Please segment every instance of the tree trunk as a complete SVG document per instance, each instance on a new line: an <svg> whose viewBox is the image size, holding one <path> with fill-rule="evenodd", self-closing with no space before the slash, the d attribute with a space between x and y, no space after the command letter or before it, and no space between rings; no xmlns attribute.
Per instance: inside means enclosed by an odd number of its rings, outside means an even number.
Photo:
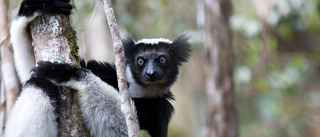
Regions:
<svg viewBox="0 0 320 137"><path fill-rule="evenodd" d="M68 63L74 65L80 66L79 62L78 49L76 34L72 26L72 22L70 16L60 15L45 15L38 17L32 22L30 24L31 33L33 41L32 44L34 46L34 50L36 61L42 60L51 62L56 61L60 63ZM59 122L59 137L68 137L72 136L79 137L90 137L85 127L81 116L81 112L77 103L77 93L69 88L63 87L59 87L60 91L61 99L60 103Z"/></svg>
<svg viewBox="0 0 320 137"><path fill-rule="evenodd" d="M12 46L10 42L9 27L8 29L9 24L8 17L8 1L6 0L0 0L0 36L1 56L1 74L4 85L6 100L6 116L9 116L14 103L17 98L19 91L19 81L16 74L13 59L13 55ZM2 110L5 107L1 107ZM3 127L2 124L1 127Z"/></svg>
<svg viewBox="0 0 320 137"><path fill-rule="evenodd" d="M231 0L199 0L199 7L202 14L198 19L203 19L198 22L203 29L204 41L204 45L203 49L204 55L206 72L207 76L206 83L206 91L208 103L207 114L207 136L212 137L233 137L237 136L237 129L236 112L234 103L233 90L233 69L234 57L232 45L231 41L232 39L232 35L228 24L232 9Z"/></svg>
<svg viewBox="0 0 320 137"><path fill-rule="evenodd" d="M128 132L129 137L137 137L139 132L139 127L136 115L135 114L135 107L130 97L129 98L128 87L125 72L125 59L124 50L119 32L118 26L116 20L112 6L110 0L103 0L104 7L107 18L108 24L111 32L113 43L114 50L116 58L116 60L115 64L117 73L118 83L119 90L121 98L121 109L125 116Z"/></svg>

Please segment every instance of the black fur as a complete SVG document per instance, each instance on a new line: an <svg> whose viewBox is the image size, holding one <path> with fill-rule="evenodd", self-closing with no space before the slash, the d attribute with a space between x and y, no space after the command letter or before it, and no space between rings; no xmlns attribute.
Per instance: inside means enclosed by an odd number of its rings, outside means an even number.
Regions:
<svg viewBox="0 0 320 137"><path fill-rule="evenodd" d="M36 13L46 14L55 13L68 15L71 13L72 5L70 4L70 0L24 0L21 4L20 9L18 13L18 16L24 16L29 17L33 15Z"/></svg>
<svg viewBox="0 0 320 137"><path fill-rule="evenodd" d="M179 73L179 67L181 63L186 62L190 55L191 47L191 46L188 42L189 37L185 36L187 35L182 35L176 39L171 43L163 42L159 42L159 44L155 44L153 45L142 43L136 44L132 38L131 37L127 37L127 39L123 40L123 43L125 52L126 60L126 64L129 65L132 71L134 79L141 85L144 85L143 79L145 74L144 73L145 66L137 66L137 57L140 56L140 53L149 52L155 51L164 53L164 55L167 59L167 63L163 65L155 61L153 66L156 66L158 70L162 73L166 74L164 82L162 82L160 86L163 87L169 87L176 81L178 73ZM153 58L158 59L158 58L148 56L146 60L149 61L149 59ZM156 55L151 55L154 56L158 56Z"/></svg>
<svg viewBox="0 0 320 137"><path fill-rule="evenodd" d="M187 62L187 60L190 56L191 49L191 45L188 42L188 41L190 37L185 34L172 41L174 42L169 46L168 51L174 60L181 65L181 63L186 62Z"/></svg>
<svg viewBox="0 0 320 137"><path fill-rule="evenodd" d="M128 63L129 60L127 59L130 58L134 56L134 54L132 52L135 47L135 42L131 36L127 36L125 40L124 38L122 41L124 47L124 51L126 56L127 65Z"/></svg>
<svg viewBox="0 0 320 137"><path fill-rule="evenodd" d="M100 62L93 60L89 60L91 61L88 61L86 68L90 70L91 70L91 72L97 76L105 82L114 87L115 89L119 90L118 85L117 76L115 66L110 64L106 62Z"/></svg>
<svg viewBox="0 0 320 137"><path fill-rule="evenodd" d="M159 98L133 98L136 107L138 118L139 124L141 129L147 130L149 134L153 137L166 137L167 135L168 129L168 125L173 113L174 113L174 109L170 102L169 103L170 98L161 97Z"/></svg>
<svg viewBox="0 0 320 137"><path fill-rule="evenodd" d="M35 73L32 74L32 77L44 78L45 79L51 80L55 83L60 83L64 82L69 81L72 79L76 79L84 77L89 70L84 69L80 69L74 66L68 64L64 64L58 63L56 62L52 63L48 61L40 61L36 64L38 64L38 67L35 67L31 70Z"/></svg>

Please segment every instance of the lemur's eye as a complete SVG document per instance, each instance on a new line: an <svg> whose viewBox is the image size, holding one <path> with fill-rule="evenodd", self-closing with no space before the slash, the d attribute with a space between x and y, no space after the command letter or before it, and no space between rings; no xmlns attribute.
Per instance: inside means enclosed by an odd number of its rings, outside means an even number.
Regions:
<svg viewBox="0 0 320 137"><path fill-rule="evenodd" d="M140 66L144 65L144 60L140 58L137 60L137 64Z"/></svg>
<svg viewBox="0 0 320 137"><path fill-rule="evenodd" d="M165 57L160 57L159 62L163 64L165 64L167 60Z"/></svg>

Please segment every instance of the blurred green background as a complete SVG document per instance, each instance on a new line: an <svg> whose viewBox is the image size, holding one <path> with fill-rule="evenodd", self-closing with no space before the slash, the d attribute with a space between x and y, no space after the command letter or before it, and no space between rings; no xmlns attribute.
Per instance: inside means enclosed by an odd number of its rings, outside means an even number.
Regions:
<svg viewBox="0 0 320 137"><path fill-rule="evenodd" d="M244 137L320 137L320 83L319 79L320 65L320 0L233 0L233 13L229 21L233 36L232 40L235 57L235 64L233 81L235 86L234 94L238 120L239 136ZM112 0L122 36L130 35L137 40L144 38L162 37L173 39L185 33L191 36L190 42L194 48L191 59L183 65L182 73L178 82L172 89L176 99L173 103L176 109L174 116L170 124L169 137L200 137L205 135L206 114L205 76L202 52L203 34L197 23L201 22L199 1L193 0ZM75 6L73 13L74 25L77 31L80 55L86 59L94 59L105 61L114 62L114 56L110 36L101 1L82 0L73 2ZM18 11L20 0L10 0L9 16L11 20Z"/></svg>

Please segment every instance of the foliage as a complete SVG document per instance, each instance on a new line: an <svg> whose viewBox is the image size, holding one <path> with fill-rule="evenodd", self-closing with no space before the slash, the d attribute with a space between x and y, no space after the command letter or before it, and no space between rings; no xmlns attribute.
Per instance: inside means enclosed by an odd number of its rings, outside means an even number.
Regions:
<svg viewBox="0 0 320 137"><path fill-rule="evenodd" d="M240 5L235 8L235 13L230 21L230 24L240 42L235 41L234 44L237 62L237 66L235 71L236 99L239 103L238 104L240 127L240 136L270 136L274 137L281 136L320 136L318 129L319 121L314 120L319 118L319 114L316 110L320 108L320 105L316 98L320 96L319 79L319 60L319 55L318 40L320 30L318 6L320 2L315 0L309 0L305 1L301 0L275 0L274 6L270 10L265 18L261 18L258 14L252 15L258 11L253 3L247 8L243 8L244 3L249 4L250 0L242 0L238 1L234 0L234 5Z"/></svg>
<svg viewBox="0 0 320 137"><path fill-rule="evenodd" d="M139 133L138 137L150 137L150 136L147 131L143 130L142 129Z"/></svg>

